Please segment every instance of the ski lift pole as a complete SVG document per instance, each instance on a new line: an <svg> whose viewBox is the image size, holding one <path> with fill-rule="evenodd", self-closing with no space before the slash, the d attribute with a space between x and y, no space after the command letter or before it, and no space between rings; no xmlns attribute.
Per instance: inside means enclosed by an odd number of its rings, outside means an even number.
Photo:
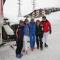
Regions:
<svg viewBox="0 0 60 60"><path fill-rule="evenodd" d="M33 12L35 9L35 0L33 0Z"/></svg>
<svg viewBox="0 0 60 60"><path fill-rule="evenodd" d="M21 17L21 0L17 0L19 1L18 6L19 4L18 11L18 17Z"/></svg>

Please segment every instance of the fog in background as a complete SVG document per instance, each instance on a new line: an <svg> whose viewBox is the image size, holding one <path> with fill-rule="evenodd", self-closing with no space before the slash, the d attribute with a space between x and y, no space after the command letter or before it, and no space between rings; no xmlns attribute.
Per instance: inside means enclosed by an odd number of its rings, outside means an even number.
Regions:
<svg viewBox="0 0 60 60"><path fill-rule="evenodd" d="M16 22L18 15L18 0L6 0L5 4L4 5L4 17L8 17L11 21L12 19L12 23L15 19ZM59 7L60 7L60 0L35 0L35 9L44 8ZM33 11L33 4L32 6L33 2L32 4L33 0L21 0L21 15L23 16L28 14Z"/></svg>

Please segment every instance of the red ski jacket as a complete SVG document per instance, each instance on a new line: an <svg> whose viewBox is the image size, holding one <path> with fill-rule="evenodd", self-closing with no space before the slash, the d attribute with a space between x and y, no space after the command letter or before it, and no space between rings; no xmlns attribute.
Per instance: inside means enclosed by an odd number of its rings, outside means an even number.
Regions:
<svg viewBox="0 0 60 60"><path fill-rule="evenodd" d="M47 20L45 21L41 21L41 24L44 32L47 32L51 30L51 25L49 21Z"/></svg>

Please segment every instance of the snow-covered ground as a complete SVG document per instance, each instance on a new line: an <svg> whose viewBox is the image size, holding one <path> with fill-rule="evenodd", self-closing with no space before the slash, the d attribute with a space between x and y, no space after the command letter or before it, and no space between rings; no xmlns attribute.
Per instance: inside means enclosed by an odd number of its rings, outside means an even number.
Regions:
<svg viewBox="0 0 60 60"><path fill-rule="evenodd" d="M57 13L53 13L47 16L47 18L51 21L52 21L53 26L52 24L53 28L52 26L52 33L53 34L49 35L48 39L48 43L49 47L48 48L44 48L43 51L35 49L32 53L30 50L29 48L28 55L22 55L24 56L20 59L17 59L15 56L15 48L16 48L15 46L13 50L10 46L11 45L15 44L15 42L12 42L8 43L4 46L0 48L0 60L60 60L60 12L55 12Z"/></svg>

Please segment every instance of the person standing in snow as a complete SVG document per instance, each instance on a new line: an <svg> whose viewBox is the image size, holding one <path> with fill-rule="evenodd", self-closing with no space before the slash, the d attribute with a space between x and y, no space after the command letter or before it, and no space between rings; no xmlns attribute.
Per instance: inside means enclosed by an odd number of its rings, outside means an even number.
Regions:
<svg viewBox="0 0 60 60"><path fill-rule="evenodd" d="M24 27L24 33L23 44L23 49L27 55L27 41L29 41L29 28L28 23L28 19L25 19L24 24L25 24Z"/></svg>
<svg viewBox="0 0 60 60"><path fill-rule="evenodd" d="M32 51L34 50L35 42L36 33L35 35L36 32L36 25L33 18L32 20L31 18L31 22L29 24L29 28L30 40L30 46Z"/></svg>
<svg viewBox="0 0 60 60"><path fill-rule="evenodd" d="M47 20L45 16L42 17L41 25L43 28L44 33L43 36L43 43L45 47L48 47L47 42L48 34L50 33L51 35L51 25L49 21Z"/></svg>
<svg viewBox="0 0 60 60"><path fill-rule="evenodd" d="M42 51L43 49L43 41L42 43L43 33L42 26L40 25L40 21L38 19L36 22L36 37L37 49L39 49L39 46Z"/></svg>
<svg viewBox="0 0 60 60"><path fill-rule="evenodd" d="M17 37L16 44L17 46L16 51L16 57L18 58L22 57L21 51L22 51L23 46L23 42L24 30L23 32L24 28L24 24L22 20L20 20L20 22L16 31L16 39Z"/></svg>

